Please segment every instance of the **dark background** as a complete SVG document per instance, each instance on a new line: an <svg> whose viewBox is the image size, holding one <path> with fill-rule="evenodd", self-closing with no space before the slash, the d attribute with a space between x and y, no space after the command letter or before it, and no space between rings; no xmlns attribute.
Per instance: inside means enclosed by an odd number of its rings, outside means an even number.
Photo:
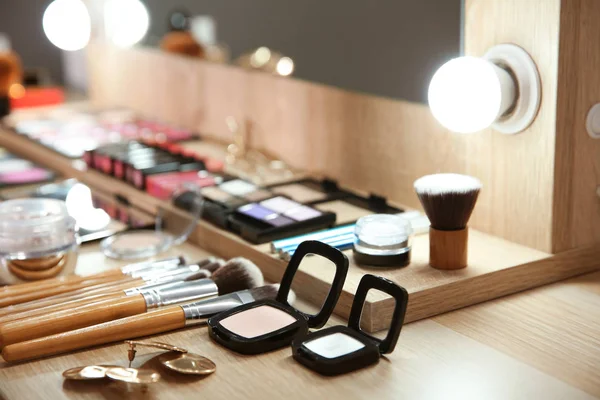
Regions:
<svg viewBox="0 0 600 400"><path fill-rule="evenodd" d="M459 53L461 25L461 0L187 0L144 0L151 17L151 27L145 43L152 45L167 31L167 19L171 10L182 7L194 14L210 14L217 20L218 39L229 46L234 58L245 51L261 46L268 46L294 59L296 66L295 77L353 90L414 101L424 101L429 80L438 66ZM0 32L8 33L16 51L20 53L27 67L47 67L56 82L62 83L62 59L60 50L53 47L44 35L41 24L43 12L50 0L0 0Z"/></svg>

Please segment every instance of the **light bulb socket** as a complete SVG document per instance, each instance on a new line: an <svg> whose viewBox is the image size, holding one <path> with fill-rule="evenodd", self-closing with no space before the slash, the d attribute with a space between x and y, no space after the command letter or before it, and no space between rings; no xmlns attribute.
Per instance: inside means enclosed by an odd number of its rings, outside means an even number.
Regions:
<svg viewBox="0 0 600 400"><path fill-rule="evenodd" d="M522 48L513 44L500 44L489 49L482 58L494 64L500 72L499 77L502 83L503 110L499 118L491 125L496 131L506 134L515 134L523 131L531 125L538 113L541 101L541 82L537 66L529 54ZM508 108L506 99L512 99ZM508 76L512 83L505 80Z"/></svg>

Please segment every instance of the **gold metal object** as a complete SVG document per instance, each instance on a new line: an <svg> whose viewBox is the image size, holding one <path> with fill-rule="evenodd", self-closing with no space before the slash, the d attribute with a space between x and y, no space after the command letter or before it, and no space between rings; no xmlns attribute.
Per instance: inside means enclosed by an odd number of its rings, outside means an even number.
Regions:
<svg viewBox="0 0 600 400"><path fill-rule="evenodd" d="M65 379L74 380L93 380L102 379L106 377L106 371L110 368L119 368L119 366L113 365L92 365L90 366L85 366L73 368L64 371L62 375Z"/></svg>
<svg viewBox="0 0 600 400"><path fill-rule="evenodd" d="M147 369L126 368L122 367L118 367L114 368L109 368L106 372L106 376L114 380L121 382L146 385L160 381L160 374L151 370Z"/></svg>
<svg viewBox="0 0 600 400"><path fill-rule="evenodd" d="M180 373L196 375L208 375L214 373L216 370L216 366L214 362L207 358L196 354L188 353L177 353L171 352L161 355L159 358L159 362L165 367Z"/></svg>
<svg viewBox="0 0 600 400"><path fill-rule="evenodd" d="M129 345L128 353L129 365L131 368L131 364L135 358L137 352L136 347L137 346L156 348L169 351L180 353L187 353L187 350L182 348L165 343L161 342L149 342L130 340L124 342Z"/></svg>

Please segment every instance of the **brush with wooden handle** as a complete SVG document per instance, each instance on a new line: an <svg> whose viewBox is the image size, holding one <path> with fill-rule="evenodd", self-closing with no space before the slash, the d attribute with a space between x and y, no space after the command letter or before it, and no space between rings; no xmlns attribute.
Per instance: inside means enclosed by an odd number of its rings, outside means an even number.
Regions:
<svg viewBox="0 0 600 400"><path fill-rule="evenodd" d="M170 306L142 314L84 328L5 346L2 352L2 356L6 362L17 362L55 355L99 345L166 332L201 323L210 317L238 306L264 299L274 299L278 291L278 284L265 286L233 293L180 306ZM293 304L295 296L291 291L288 303Z"/></svg>
<svg viewBox="0 0 600 400"><path fill-rule="evenodd" d="M127 278L143 271L163 269L174 267L185 264L184 257L173 257L166 259L130 264L121 268L113 269L99 273L87 276L74 275L43 280L13 285L0 288L0 299L11 297L60 286L79 283L96 279L120 279Z"/></svg>
<svg viewBox="0 0 600 400"><path fill-rule="evenodd" d="M248 260L241 258L231 260L215 272L210 279L203 279L195 281L186 281L176 284L128 294L120 294L106 300L92 303L76 308L38 316L23 320L12 321L0 326L0 347L10 344L77 329L109 321L143 313L149 309L186 302L205 297L231 293L237 291L260 286L264 283L262 274L256 265Z"/></svg>
<svg viewBox="0 0 600 400"><path fill-rule="evenodd" d="M68 310L95 302L119 297L130 292L135 293L155 287L164 287L174 282L196 280L210 277L212 273L224 265L225 261L221 259L214 261L212 257L207 264L203 262L196 264L199 268L197 272L190 266L190 273L176 273L181 267L175 270L171 270L174 274L170 276L164 276L155 280L146 280L142 278L132 278L109 284L105 284L43 299L13 306L13 310L9 312L0 311L0 325L9 322L33 317L64 310Z"/></svg>
<svg viewBox="0 0 600 400"><path fill-rule="evenodd" d="M479 180L471 176L456 174L435 174L425 176L415 181L414 187L421 203L430 221L431 225L429 232L430 240L430 265L436 269L447 270L453 270L466 267L468 263L468 230L467 225L474 208L482 186Z"/></svg>
<svg viewBox="0 0 600 400"><path fill-rule="evenodd" d="M16 305L57 295L72 292L83 289L103 283L112 282L119 282L111 276L89 282L85 281L78 283L52 287L47 289L41 289L10 297L6 297L0 300L0 308L12 305ZM152 268L131 273L127 276L143 278L147 280L154 279L154 280L169 276L171 280L175 272L185 273L188 266L170 265L159 268ZM197 264L193 264L197 269Z"/></svg>

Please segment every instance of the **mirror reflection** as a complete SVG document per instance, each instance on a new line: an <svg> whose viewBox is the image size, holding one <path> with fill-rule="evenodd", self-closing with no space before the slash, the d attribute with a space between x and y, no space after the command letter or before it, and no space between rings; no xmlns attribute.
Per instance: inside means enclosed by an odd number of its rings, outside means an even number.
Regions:
<svg viewBox="0 0 600 400"><path fill-rule="evenodd" d="M324 84L352 91L412 101L425 101L427 84L439 66L460 53L462 0L382 0L374 2L339 0L309 0L286 2L275 0L84 0L62 0L27 2L16 0L3 0L0 9L0 33L5 33L13 48L22 58L26 78L38 81L49 80L56 84L80 83L81 78L72 64L83 65L86 59L61 50L71 51L85 48L90 39L101 37L120 47L145 46L214 62L232 64L242 68Z"/></svg>
<svg viewBox="0 0 600 400"><path fill-rule="evenodd" d="M310 283L311 289L310 291L303 290L303 301L299 301L294 304L295 308L304 313L314 315L318 312L324 303L334 278L336 270L335 264L330 260L319 255L310 253L302 258L299 268L293 279L291 289L298 294L309 282L302 276L307 275L314 276L319 278L319 283Z"/></svg>

